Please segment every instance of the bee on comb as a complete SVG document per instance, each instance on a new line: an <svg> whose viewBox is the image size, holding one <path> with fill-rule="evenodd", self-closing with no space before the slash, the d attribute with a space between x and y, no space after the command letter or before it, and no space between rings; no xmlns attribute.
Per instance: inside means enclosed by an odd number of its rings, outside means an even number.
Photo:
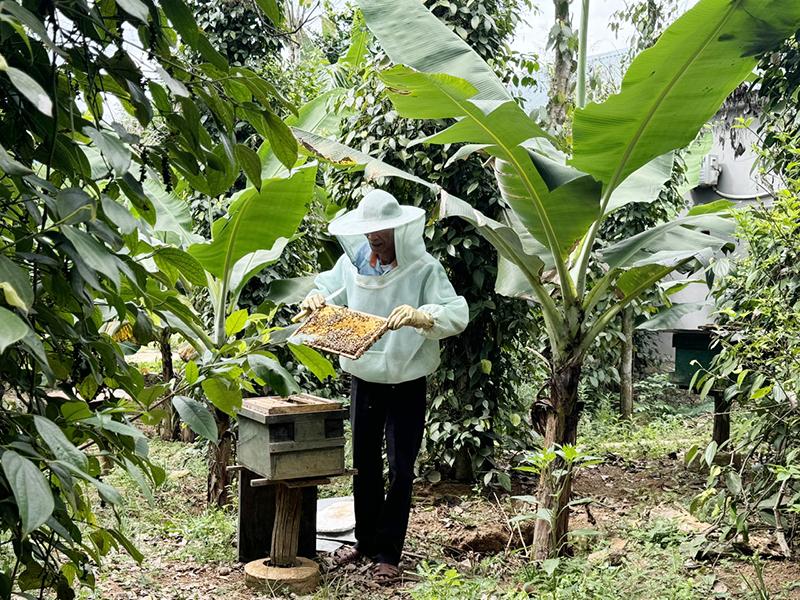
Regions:
<svg viewBox="0 0 800 600"><path fill-rule="evenodd" d="M356 360L382 336L387 330L387 319L335 305L325 305L311 314L294 335L302 340L308 346L338 354Z"/></svg>

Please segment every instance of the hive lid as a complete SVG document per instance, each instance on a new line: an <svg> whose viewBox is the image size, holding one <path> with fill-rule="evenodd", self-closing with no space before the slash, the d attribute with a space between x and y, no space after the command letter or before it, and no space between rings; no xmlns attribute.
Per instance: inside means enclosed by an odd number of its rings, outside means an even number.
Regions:
<svg viewBox="0 0 800 600"><path fill-rule="evenodd" d="M295 332L292 337L305 345L337 354L355 360L361 356L388 330L387 319L348 308L329 304L313 312L310 316Z"/></svg>
<svg viewBox="0 0 800 600"><path fill-rule="evenodd" d="M334 411L342 408L342 402L319 397L308 394L294 394L287 397L273 396L249 398L243 400L242 407L239 414L260 422L265 422L267 416L290 414L301 414Z"/></svg>

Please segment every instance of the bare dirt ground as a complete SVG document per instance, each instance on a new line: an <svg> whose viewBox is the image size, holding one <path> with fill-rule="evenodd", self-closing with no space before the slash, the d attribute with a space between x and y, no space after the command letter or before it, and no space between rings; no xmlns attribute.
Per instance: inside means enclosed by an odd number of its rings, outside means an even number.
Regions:
<svg viewBox="0 0 800 600"><path fill-rule="evenodd" d="M387 589L373 583L366 563L334 569L326 555L318 558L323 569L323 584L315 598L407 598L528 597L524 590L537 594L518 573L525 568L534 521L511 522L513 516L525 514L529 506L507 494L476 494L470 486L443 482L438 484L421 484L416 487L405 556L401 567L405 575L403 583ZM641 553L641 541L665 543L659 536L688 536L708 528L685 511L686 500L699 490L703 476L686 469L677 456L631 464L611 459L605 464L584 471L575 479L575 497L593 499L588 505L575 507L570 529L593 534L578 538L574 549L593 569L625 564L644 573L658 572L659 566ZM203 531L164 534L158 531L142 531L136 539L147 560L140 566L123 556L111 561L101 578L96 593L84 598L189 600L218 598L228 600L287 597L268 592L258 593L244 586L242 565L233 562L235 535L229 532L222 540L223 557L202 557ZM754 566L726 555L699 560L687 560L676 568L689 579L702 572L715 598L750 598L745 579L753 581L758 577ZM464 595L441 596L420 587L431 572L425 561L451 568L456 577L487 576L496 581L502 594ZM762 575L769 595L760 598L800 599L800 562L770 559L764 560ZM204 511L203 482L189 472L173 472L170 479L178 478L171 493L183 496L190 512L200 514ZM534 489L531 481L516 482L514 494L531 494ZM184 549L200 548L186 553L188 558L178 558Z"/></svg>

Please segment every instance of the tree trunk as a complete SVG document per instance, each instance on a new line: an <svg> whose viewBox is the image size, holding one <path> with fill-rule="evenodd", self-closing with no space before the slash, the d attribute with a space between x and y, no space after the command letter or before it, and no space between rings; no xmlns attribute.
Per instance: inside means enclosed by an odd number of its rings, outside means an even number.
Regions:
<svg viewBox="0 0 800 600"><path fill-rule="evenodd" d="M714 402L714 418L712 439L716 442L718 447L728 441L730 437L730 413L731 403L724 400L724 391L712 391Z"/></svg>
<svg viewBox="0 0 800 600"><path fill-rule="evenodd" d="M207 493L208 504L222 508L230 504L230 484L227 467L231 462L233 451L232 439L233 435L230 429L230 416L215 408L214 412L218 431L218 444L209 444L209 469Z"/></svg>
<svg viewBox="0 0 800 600"><path fill-rule="evenodd" d="M192 443L196 440L196 435L190 427L186 426L182 426L180 429L180 438L182 442L187 443Z"/></svg>
<svg viewBox="0 0 800 600"><path fill-rule="evenodd" d="M566 123L572 88L572 82L575 65L574 52L568 45L569 34L564 32L571 32L570 0L553 0L555 9L555 26L559 31L552 35L549 41L554 47L555 53L553 67L553 74L549 91L549 97L547 109L551 124L556 130L560 130Z"/></svg>
<svg viewBox="0 0 800 600"><path fill-rule="evenodd" d="M572 478L570 473L556 480L553 473L562 468L561 460L557 459L549 464L541 473L537 492L538 508L548 510L554 515L555 527L551 527L551 523L542 519L536 521L533 544L535 559L542 560L565 552L569 518L569 510L567 506L571 494ZM546 413L543 447L547 449L557 445L576 444L577 428L581 405L578 400L578 387L581 369L581 365L559 366L553 372L549 383L550 393L550 405Z"/></svg>
<svg viewBox="0 0 800 600"><path fill-rule="evenodd" d="M174 377L174 368L172 358L172 352L169 338L171 333L168 328L162 329L161 338L159 342L162 364L162 382L167 385ZM171 402L166 402L162 405L168 414L162 421L159 426L161 439L165 441L174 441L178 439L180 423L176 416L173 406Z"/></svg>
<svg viewBox="0 0 800 600"><path fill-rule="evenodd" d="M628 307L623 310L622 317L622 329L624 340L622 348L622 352L620 374L620 411L623 418L631 419L633 415L633 384L634 328L634 316L632 307Z"/></svg>

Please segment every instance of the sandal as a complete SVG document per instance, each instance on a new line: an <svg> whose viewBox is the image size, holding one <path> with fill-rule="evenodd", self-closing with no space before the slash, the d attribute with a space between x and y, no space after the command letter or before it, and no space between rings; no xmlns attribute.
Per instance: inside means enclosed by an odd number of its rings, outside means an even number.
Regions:
<svg viewBox="0 0 800 600"><path fill-rule="evenodd" d="M356 562L364 555L354 546L342 546L334 552L333 559L336 566L342 566Z"/></svg>
<svg viewBox="0 0 800 600"><path fill-rule="evenodd" d="M391 585L397 582L401 579L401 574L398 567L390 563L378 562L373 567L373 581L380 585Z"/></svg>

